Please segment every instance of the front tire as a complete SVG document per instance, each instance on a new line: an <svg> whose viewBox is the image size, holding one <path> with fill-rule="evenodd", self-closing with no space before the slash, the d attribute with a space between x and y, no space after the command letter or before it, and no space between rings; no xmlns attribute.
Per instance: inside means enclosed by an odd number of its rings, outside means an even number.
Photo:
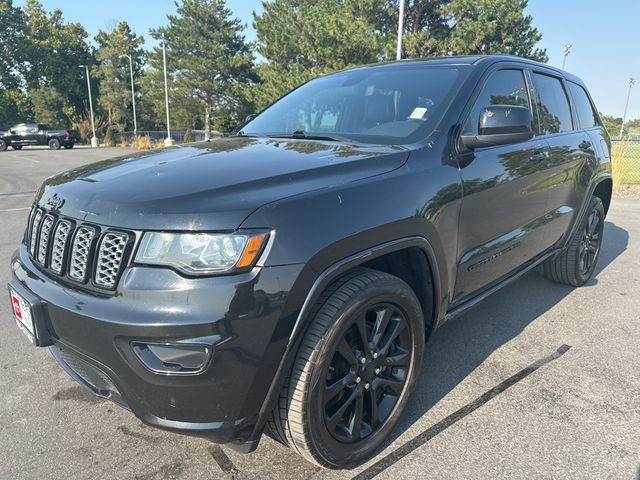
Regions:
<svg viewBox="0 0 640 480"><path fill-rule="evenodd" d="M547 278L555 282L573 286L581 286L589 280L593 274L600 253L602 242L605 216L603 204L599 197L593 196L590 201L586 215L563 253L547 261L544 265L544 273Z"/></svg>
<svg viewBox="0 0 640 480"><path fill-rule="evenodd" d="M0 140L0 151L6 151L7 149L7 144L5 140L1 139Z"/></svg>
<svg viewBox="0 0 640 480"><path fill-rule="evenodd" d="M399 419L417 380L425 343L424 320L420 304L412 289L401 279L380 271L358 268L338 280L324 292L314 310L315 315L304 337L290 374L268 426L274 437L317 465L332 468L352 468L369 459L386 440Z"/></svg>
<svg viewBox="0 0 640 480"><path fill-rule="evenodd" d="M48 145L51 150L59 150L61 146L60 142L57 138L53 138L49 140Z"/></svg>

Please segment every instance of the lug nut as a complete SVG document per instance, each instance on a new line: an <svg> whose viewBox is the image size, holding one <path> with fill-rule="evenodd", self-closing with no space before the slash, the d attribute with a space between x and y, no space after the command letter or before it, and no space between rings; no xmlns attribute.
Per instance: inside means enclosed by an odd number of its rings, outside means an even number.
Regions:
<svg viewBox="0 0 640 480"><path fill-rule="evenodd" d="M364 357L363 357L360 359L360 363L363 364L367 363L366 362L366 358Z"/></svg>
<svg viewBox="0 0 640 480"><path fill-rule="evenodd" d="M364 387L366 391L367 390L370 388L370 384L369 383L365 383Z"/></svg>
<svg viewBox="0 0 640 480"><path fill-rule="evenodd" d="M381 371L381 369L380 368L376 368L375 370L375 374L378 375Z"/></svg>
<svg viewBox="0 0 640 480"><path fill-rule="evenodd" d="M374 352L373 355L372 355L375 360L378 356L378 353L376 352Z"/></svg>
<svg viewBox="0 0 640 480"><path fill-rule="evenodd" d="M355 381L357 385L358 384L361 382L361 378L360 377L356 377Z"/></svg>

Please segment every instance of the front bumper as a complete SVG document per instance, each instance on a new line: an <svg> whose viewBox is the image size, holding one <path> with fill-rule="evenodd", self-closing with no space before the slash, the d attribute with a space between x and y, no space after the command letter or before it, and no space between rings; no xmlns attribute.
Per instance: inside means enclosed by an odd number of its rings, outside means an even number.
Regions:
<svg viewBox="0 0 640 480"><path fill-rule="evenodd" d="M23 244L12 259L13 278L10 287L42 300L44 321L52 344L49 348L60 365L76 380L95 394L111 399L129 409L146 424L183 433L202 436L219 443L254 441L259 412L278 368L295 322L296 306L291 304L289 293L304 266L296 265L258 268L243 274L208 278L188 279L166 268L128 267L122 277L115 295L103 296L78 290L44 274L32 263ZM193 339L210 341L213 355L204 371L195 375L163 375L150 371L133 351L131 343L188 343Z"/></svg>

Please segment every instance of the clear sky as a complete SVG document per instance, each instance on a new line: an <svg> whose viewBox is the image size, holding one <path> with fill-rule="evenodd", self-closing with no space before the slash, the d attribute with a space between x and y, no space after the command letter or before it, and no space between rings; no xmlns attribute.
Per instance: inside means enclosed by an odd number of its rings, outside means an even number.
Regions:
<svg viewBox="0 0 640 480"><path fill-rule="evenodd" d="M533 16L534 24L543 34L541 46L547 49L550 65L561 67L564 45L570 42L573 46L566 64L566 69L582 78L587 84L600 111L616 116L622 116L630 77L638 78L639 82L631 93L628 118L640 118L640 0L529 0L527 13ZM61 8L67 21L77 21L83 24L92 37L100 29L105 29L120 20L126 20L138 34L144 35L148 41L152 41L148 35L148 29L166 24L166 14L176 12L173 0L52 0L41 0L46 9ZM262 0L228 0L227 5L249 28L246 33L247 40L255 40L255 34L251 28L253 11L262 11ZM15 0L15 4L23 5L25 0Z"/></svg>

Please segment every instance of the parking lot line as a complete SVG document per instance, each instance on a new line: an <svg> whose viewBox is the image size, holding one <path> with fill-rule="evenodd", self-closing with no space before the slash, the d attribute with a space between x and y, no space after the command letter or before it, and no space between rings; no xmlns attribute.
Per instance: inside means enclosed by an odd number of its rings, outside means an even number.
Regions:
<svg viewBox="0 0 640 480"><path fill-rule="evenodd" d="M495 397L522 380L543 366L559 358L569 350L571 346L563 344L553 353L539 359L517 373L503 381L458 410L427 429L355 476L351 480L370 480L406 456L449 427L453 425L479 408Z"/></svg>

